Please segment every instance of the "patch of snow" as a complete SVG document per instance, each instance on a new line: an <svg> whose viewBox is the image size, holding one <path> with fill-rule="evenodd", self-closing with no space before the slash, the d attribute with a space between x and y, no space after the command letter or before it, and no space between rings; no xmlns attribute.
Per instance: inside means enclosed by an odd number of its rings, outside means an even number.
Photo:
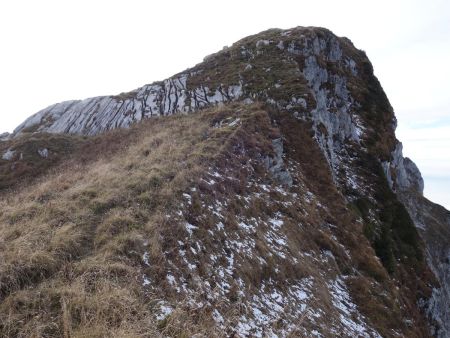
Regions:
<svg viewBox="0 0 450 338"><path fill-rule="evenodd" d="M183 196L186 200L187 198L188 203L190 204L192 203L192 199L191 195L187 194L188 193L183 193Z"/></svg>
<svg viewBox="0 0 450 338"><path fill-rule="evenodd" d="M175 286L176 285L176 281L174 276L169 274L166 277L167 280L171 286Z"/></svg>
<svg viewBox="0 0 450 338"><path fill-rule="evenodd" d="M173 308L165 303L164 302L160 302L160 312L156 317L159 321L163 320L169 316L173 311Z"/></svg>
<svg viewBox="0 0 450 338"><path fill-rule="evenodd" d="M214 171L214 172L209 175L211 175L217 178L221 178L223 176L221 174L216 171Z"/></svg>
<svg viewBox="0 0 450 338"><path fill-rule="evenodd" d="M230 125L228 126L233 127L239 124L240 122L240 118L237 118L228 124Z"/></svg>
<svg viewBox="0 0 450 338"><path fill-rule="evenodd" d="M255 227L253 225L247 224L243 222L239 222L238 224L240 228L241 228L245 231L249 233L251 233L255 231Z"/></svg>
<svg viewBox="0 0 450 338"><path fill-rule="evenodd" d="M149 259L149 253L147 252L145 252L142 257L143 261L145 265L150 266Z"/></svg>
<svg viewBox="0 0 450 338"><path fill-rule="evenodd" d="M283 221L279 219L276 219L273 218L269 219L269 221L272 225L274 229L280 229L283 224Z"/></svg>
<svg viewBox="0 0 450 338"><path fill-rule="evenodd" d="M146 276L144 274L143 277L143 284L141 285L146 286L151 284L151 283L150 279Z"/></svg>
<svg viewBox="0 0 450 338"><path fill-rule="evenodd" d="M218 231L220 231L224 230L224 224L222 222L218 222L220 223L216 224L216 229L217 227Z"/></svg>
<svg viewBox="0 0 450 338"><path fill-rule="evenodd" d="M186 231L188 232L189 236L192 236L193 232L193 230L198 229L198 227L191 224L187 222L185 224Z"/></svg>
<svg viewBox="0 0 450 338"><path fill-rule="evenodd" d="M340 316L340 321L346 334L350 336L367 337L374 337L381 338L381 336L365 322L364 317L359 312L356 305L353 303L344 283L341 278L338 278L328 285L329 291L332 297L332 302L335 308L338 309Z"/></svg>
<svg viewBox="0 0 450 338"><path fill-rule="evenodd" d="M224 319L223 317L217 309L214 309L213 313L212 311L212 316L214 320L217 324L221 324L224 323Z"/></svg>

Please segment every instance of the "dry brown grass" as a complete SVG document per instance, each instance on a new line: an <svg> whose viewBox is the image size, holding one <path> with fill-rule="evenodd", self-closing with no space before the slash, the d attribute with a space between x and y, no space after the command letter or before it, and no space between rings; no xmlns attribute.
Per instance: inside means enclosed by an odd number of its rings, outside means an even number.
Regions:
<svg viewBox="0 0 450 338"><path fill-rule="evenodd" d="M156 325L148 318L148 310L140 283L139 253L145 236L149 236L152 258L162 254L157 235L159 215L172 207L180 194L215 156L220 152L225 135L215 138L210 123L211 112L203 115L152 120L126 131L112 132L105 136L106 140L121 144L123 148L101 154L105 144L101 137L90 143L89 155L71 159L55 172L16 193L4 193L1 200L0 227L0 247L2 259L0 263L0 335L13 337L50 336L82 337L91 336L150 336ZM148 324L137 323L145 317ZM125 139L130 144L125 146L121 139ZM204 138L208 132L213 136Z"/></svg>
<svg viewBox="0 0 450 338"><path fill-rule="evenodd" d="M165 215L173 212L180 202L181 193L198 180L204 172L229 146L229 140L240 137L232 127L214 128L216 121L238 114L243 119L258 111L258 107L245 111L239 105L189 116L177 116L143 122L127 131L120 130L86 141L90 148L69 158L55 169L38 178L29 186L19 187L13 192L3 192L0 204L0 247L2 258L0 265L0 334L9 337L56 337L155 336L159 328L151 313L152 296L143 293L141 257L144 245L148 245L151 262L161 262L168 243L161 243L162 236L177 238L176 230L169 224ZM176 311L162 331L177 336L189 336L201 326L186 328ZM115 142L115 147L108 148L107 142ZM161 282L165 276L161 270Z"/></svg>
<svg viewBox="0 0 450 338"><path fill-rule="evenodd" d="M293 282L312 277L318 281L308 306L325 309L329 318L338 318L325 283L340 274L352 277L358 271L350 289L353 297L375 328L404 330L387 317L392 313L401 317L401 311L386 298L399 298L364 235L356 215L336 188L323 155L311 136L309 125L277 112L269 112L260 104L248 106L235 104L186 116L175 116L144 121L128 130L118 130L87 140L84 149L35 179L27 186L17 186L14 191L2 192L0 205L0 337L193 337L232 337L240 316L249 314L243 297L239 295L237 282L232 283L227 297L213 304L227 320L227 327L220 330L212 318L212 307L196 308L171 287L166 279L168 271L186 277L186 286L196 289L194 278L175 251L181 241L188 258L194 241L185 241L186 231L181 221L196 224L195 240L205 246L195 266L198 276L205 279L216 274L208 256L226 249L226 239L240 239L239 217L262 220L255 231L247 236L255 241L255 248L251 255L235 254L236 268L232 276L245 282L248 300L269 280L282 292ZM289 191L300 197L294 202L276 192L257 197L262 188L248 186L249 180L269 185L276 183L261 163L261 159L272 154L272 139L284 136L286 159L296 165L292 172L295 184ZM289 257L295 257L299 263L273 255L264 236L270 229L266 221L279 211L283 216ZM222 233L209 234L217 223L217 217L206 208L216 201L229 201L222 213L228 238ZM161 299L170 301L174 311L164 321L155 320L158 304ZM294 337L318 327L302 316L296 319L297 327L289 333ZM223 174L214 186L205 183L205 173L213 169ZM286 308L279 321L269 324L278 329L293 310ZM221 121L232 121L238 116L242 124L215 128ZM307 203L300 198L309 190L316 196L314 203ZM316 260L326 250L336 258L331 262ZM150 277L156 289L145 288L142 284L144 274ZM198 289L195 300L204 302L206 296ZM187 204L183 192L190 192L192 202ZM149 267L143 261L143 252L148 252ZM253 195L248 203L237 197ZM227 265L223 255L218 265ZM266 264L259 264L256 256L265 260ZM339 244L345 243L349 256ZM386 295L376 294L381 290L388 290ZM181 209L184 219L176 218ZM327 223L335 224L334 228L326 227ZM318 208L318 201L325 207Z"/></svg>

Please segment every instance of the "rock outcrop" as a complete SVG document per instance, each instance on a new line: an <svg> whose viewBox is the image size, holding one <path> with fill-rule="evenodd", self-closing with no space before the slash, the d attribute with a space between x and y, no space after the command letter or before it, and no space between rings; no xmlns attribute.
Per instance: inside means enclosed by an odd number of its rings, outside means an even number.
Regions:
<svg viewBox="0 0 450 338"><path fill-rule="evenodd" d="M413 190L423 195L424 186L424 182L420 172L416 165L411 159L403 157L402 148L402 144L399 142L392 154L392 160L382 163L384 171L390 187L395 191Z"/></svg>
<svg viewBox="0 0 450 338"><path fill-rule="evenodd" d="M22 132L31 130L41 132L93 135L116 128L127 127L136 122L150 117L192 112L208 105L239 99L241 95L241 87L237 85L211 90L207 87L202 86L193 90L188 90L186 82L190 74L185 73L162 82L144 86L132 92L115 96L90 98L82 101L69 101L56 104L42 110L28 119L14 130L14 136Z"/></svg>
<svg viewBox="0 0 450 338"><path fill-rule="evenodd" d="M289 172L286 168L283 159L283 142L281 138L278 138L272 141L272 145L274 150L274 157L267 156L264 160L265 166L270 173L272 174L275 179L283 185L288 186L286 187L291 187L293 183L292 177Z"/></svg>
<svg viewBox="0 0 450 338"><path fill-rule="evenodd" d="M10 161L13 157L15 155L15 151L11 149L8 149L7 151L3 153L2 158L4 160Z"/></svg>
<svg viewBox="0 0 450 338"><path fill-rule="evenodd" d="M432 294L430 299L421 304L426 309L427 313L433 324L433 333L436 337L443 338L450 336L450 328L448 323L450 322L450 212L444 208L428 200L415 190L405 190L398 193L399 198L403 202L422 236L426 246L426 253L427 261L430 267L438 281L438 285L433 288Z"/></svg>

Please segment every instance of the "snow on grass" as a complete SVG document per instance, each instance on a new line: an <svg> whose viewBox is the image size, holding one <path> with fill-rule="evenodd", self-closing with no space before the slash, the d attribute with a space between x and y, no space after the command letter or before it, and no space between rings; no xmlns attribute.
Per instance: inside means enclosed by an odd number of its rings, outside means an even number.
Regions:
<svg viewBox="0 0 450 338"><path fill-rule="evenodd" d="M249 224L246 223L241 221L241 222L238 223L239 227L248 233L254 233L255 229L255 227L253 225Z"/></svg>
<svg viewBox="0 0 450 338"><path fill-rule="evenodd" d="M187 200L188 204L191 204L192 203L192 199L191 195L187 194L188 193L183 193L183 197Z"/></svg>
<svg viewBox="0 0 450 338"><path fill-rule="evenodd" d="M246 239L235 240L231 240L227 239L226 241L226 245L230 248L234 250L235 252L249 256L253 256L255 246L256 246L255 240L251 238L244 238Z"/></svg>
<svg viewBox="0 0 450 338"><path fill-rule="evenodd" d="M284 259L287 257L285 251L287 248L287 237L282 233L281 228L283 221L276 219L269 219L269 221L272 226L264 235L266 241L275 254Z"/></svg>
<svg viewBox="0 0 450 338"><path fill-rule="evenodd" d="M174 276L170 274L169 273L166 277L167 280L171 286L176 286L176 280Z"/></svg>
<svg viewBox="0 0 450 338"><path fill-rule="evenodd" d="M305 195L304 198L307 203L311 203L312 202L314 198L314 194L308 191Z"/></svg>
<svg viewBox="0 0 450 338"><path fill-rule="evenodd" d="M224 319L223 317L217 309L214 309L213 313L212 311L212 316L214 320L217 324L222 324L224 323Z"/></svg>
<svg viewBox="0 0 450 338"><path fill-rule="evenodd" d="M147 251L143 254L142 259L143 261L146 266L150 266L149 257L149 253Z"/></svg>
<svg viewBox="0 0 450 338"><path fill-rule="evenodd" d="M334 307L338 310L341 324L342 324L344 332L349 336L362 337L377 337L381 338L381 336L366 323L363 316L358 311L356 304L353 303L342 279L339 277L331 283L328 284L328 287Z"/></svg>
<svg viewBox="0 0 450 338"><path fill-rule="evenodd" d="M233 326L237 337L284 337L301 333L307 336L321 337L321 324L326 318L328 305L318 304L313 285L321 280L322 289L325 283L318 274L316 283L312 277L298 280L285 280L281 288L278 280L274 281L270 278L262 281L256 290L249 291L250 285L247 278L240 278L242 268L246 268L245 264L266 265L272 264L272 271L275 275L283 273L282 264L288 263L279 259L287 259L290 264L316 262L319 255L303 254L299 251L294 254L288 246L288 239L285 233L289 228L289 216L280 212L270 215L264 212L251 218L245 213L236 215L237 229L228 222L227 200L216 197L212 203L203 202L203 211L213 219L208 232L211 238L221 240L220 244L194 241L201 235L198 227L182 220L189 236L185 241L193 242L189 244L178 241L179 248L174 249L189 269L174 270L175 265L171 263L173 274L166 274L167 282L190 302L201 292L204 296L206 306L211 306L211 317L219 328ZM369 328L353 303L343 283L333 283L329 287L332 303L337 310L336 320L328 323L337 336L342 332L347 336L367 336L375 331ZM292 193L279 186L251 180L248 184L249 190L233 196L246 207L261 200L274 207L288 203L297 207L303 206L306 202L316 204L316 197L305 188L306 195ZM239 295L240 311L236 322L228 319L228 312L221 312L223 307L214 305L229 301L230 295ZM205 182L212 184L221 184L227 179L226 172L222 175L210 168ZM191 263L192 255L200 262L205 262L207 275L201 276L198 267ZM306 331L302 324L303 319L317 329L314 333ZM325 252L319 258L326 259L326 265L334 258L331 252ZM192 203L192 197L188 194L183 194L186 205ZM161 311L160 318L164 318L174 310ZM260 256L256 243L266 250ZM206 256L206 260L201 259L202 254Z"/></svg>
<svg viewBox="0 0 450 338"><path fill-rule="evenodd" d="M216 171L213 172L209 174L217 178L221 178L223 176L220 174Z"/></svg>
<svg viewBox="0 0 450 338"><path fill-rule="evenodd" d="M276 230L280 230L281 226L283 225L283 221L280 219L274 218L270 218L268 222L272 224L272 228Z"/></svg>
<svg viewBox="0 0 450 338"><path fill-rule="evenodd" d="M191 224L187 222L186 222L185 226L187 233L188 231L189 236L192 236L193 234L193 230L199 229L198 228L198 227Z"/></svg>
<svg viewBox="0 0 450 338"><path fill-rule="evenodd" d="M206 179L205 181L208 185L212 185L216 184L216 181L214 179L210 179L207 181Z"/></svg>
<svg viewBox="0 0 450 338"><path fill-rule="evenodd" d="M287 293L282 293L271 281L263 283L258 293L253 296L246 306L247 311L239 317L239 321L235 328L239 337L284 337L289 336L289 332L295 329L295 325L290 325L290 328L280 330L273 327L274 323L286 322L287 317L297 322L306 312L306 302L309 298L311 291L312 279L304 279L293 285L287 285ZM277 334L273 333L276 329Z"/></svg>
<svg viewBox="0 0 450 338"><path fill-rule="evenodd" d="M159 312L156 316L156 319L160 321L164 320L165 319L174 311L172 307L168 304L165 302L162 301L158 303L159 308Z"/></svg>
<svg viewBox="0 0 450 338"><path fill-rule="evenodd" d="M240 118L237 118L228 124L230 125L228 126L233 127L239 124L240 122Z"/></svg>
<svg viewBox="0 0 450 338"><path fill-rule="evenodd" d="M151 283L150 279L145 275L143 275L143 284L141 285L146 286L151 284Z"/></svg>
<svg viewBox="0 0 450 338"><path fill-rule="evenodd" d="M221 222L220 222L216 224L216 227L218 231L220 231L224 230L224 224Z"/></svg>
<svg viewBox="0 0 450 338"><path fill-rule="evenodd" d="M234 255L232 252L230 256L226 256L226 258L228 262L228 267L226 269L227 273L231 276L233 274L234 266Z"/></svg>

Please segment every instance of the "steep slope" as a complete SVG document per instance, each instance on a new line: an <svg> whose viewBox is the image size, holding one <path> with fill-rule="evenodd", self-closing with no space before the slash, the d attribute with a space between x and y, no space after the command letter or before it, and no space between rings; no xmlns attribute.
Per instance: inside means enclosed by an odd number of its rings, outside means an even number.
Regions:
<svg viewBox="0 0 450 338"><path fill-rule="evenodd" d="M52 135L46 134L28 134L17 138L0 143L0 152L3 156L0 159L0 189L10 188L15 185L20 181L24 181L45 171L59 162L81 147L83 143L83 138L59 134Z"/></svg>
<svg viewBox="0 0 450 338"><path fill-rule="evenodd" d="M234 105L189 116L154 120L131 129L136 141L115 153L84 164L63 166L32 186L3 196L1 217L2 261L0 268L1 314L0 328L5 336L121 336L192 335L198 333L208 336L316 335L321 336L423 336L423 322L410 311L414 304L404 299L391 281L365 238L357 216L336 188L326 161L310 134L310 126L284 113L268 112L258 105Z"/></svg>
<svg viewBox="0 0 450 338"><path fill-rule="evenodd" d="M10 163L21 163L19 142L47 133L94 135L151 117L196 112L188 117L174 117L142 123L128 131L123 130L83 139L78 149L94 151L116 137L122 145L97 158L95 154L80 164L77 160L86 151L74 150L53 172L38 164L39 172L49 174L31 188L19 187L17 192L4 192L2 219L2 251L9 255L1 269L0 289L4 300L0 328L11 335L125 335L222 335L261 336L266 335L426 337L431 329L436 336L445 337L449 333L448 309L449 229L448 212L426 201L422 195L423 181L414 163L402 157L401 145L394 136L397 120L364 52L357 50L347 38L338 38L326 29L300 27L286 31L271 30L243 39L232 46L205 58L204 62L169 79L115 96L60 103L42 110L24 122L2 144L4 174L15 179L21 176ZM114 314L108 292L115 289L131 309L124 318ZM40 302L18 305L37 294L49 297ZM77 144L79 136L62 135ZM43 213L37 204L41 199L46 206ZM27 250L39 256L29 261ZM43 199L35 191L47 190ZM20 200L26 207L15 211ZM58 188L57 179L62 180L64 189ZM56 250L52 245L55 240L61 244ZM55 212L49 207L61 203ZM75 193L81 187L89 192ZM112 265L121 271L108 270Z"/></svg>
<svg viewBox="0 0 450 338"><path fill-rule="evenodd" d="M430 302L426 305L429 317L439 322L434 332L435 336L444 337L450 336L448 324L450 321L450 212L441 206L431 202L415 191L408 190L399 192L400 199L408 209L426 244L426 250L429 266L439 281L441 287L433 289L433 293Z"/></svg>

